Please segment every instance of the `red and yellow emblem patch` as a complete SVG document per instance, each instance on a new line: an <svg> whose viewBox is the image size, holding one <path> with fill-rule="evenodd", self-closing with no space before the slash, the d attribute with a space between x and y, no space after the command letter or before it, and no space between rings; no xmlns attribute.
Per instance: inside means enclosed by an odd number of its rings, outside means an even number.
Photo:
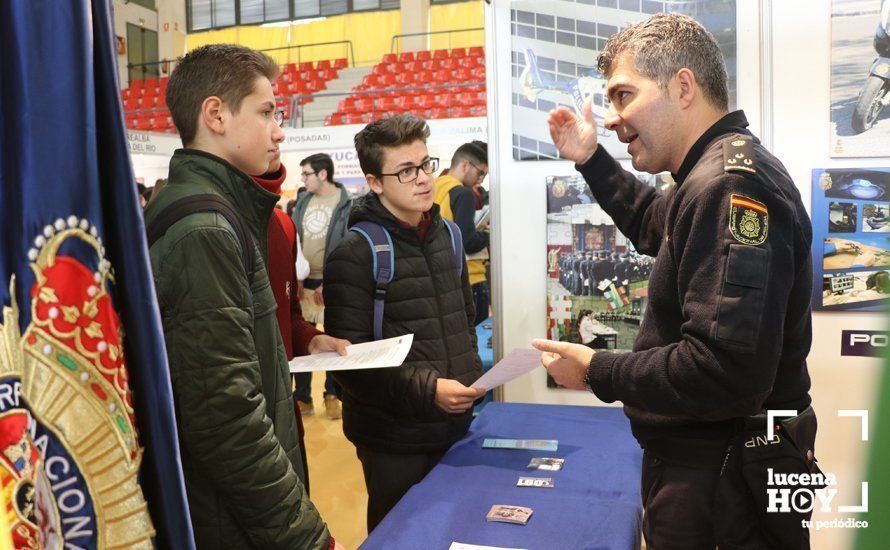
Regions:
<svg viewBox="0 0 890 550"><path fill-rule="evenodd" d="M729 228L732 235L739 242L751 245L758 245L764 242L768 234L768 210L764 204L744 195L732 194L730 198L730 213Z"/></svg>

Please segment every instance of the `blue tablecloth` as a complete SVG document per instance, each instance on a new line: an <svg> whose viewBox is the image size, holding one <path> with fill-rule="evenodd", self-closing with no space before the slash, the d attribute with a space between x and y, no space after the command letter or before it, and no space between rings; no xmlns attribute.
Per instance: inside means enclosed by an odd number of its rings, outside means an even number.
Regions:
<svg viewBox="0 0 890 550"><path fill-rule="evenodd" d="M424 480L409 491L363 544L362 549L447 549L453 541L471 544L530 549L636 549L640 547L641 520L640 485L641 450L631 435L628 421L620 408L537 405L494 402L488 405L474 421L466 437L454 445ZM521 450L482 449L484 438L557 439L559 444L557 452L536 452ZM486 515L493 504L527 506L535 511L526 526L485 521ZM526 466L532 456L553 456L566 459L562 471L528 470ZM553 477L555 484L553 489L516 487L519 476Z"/></svg>

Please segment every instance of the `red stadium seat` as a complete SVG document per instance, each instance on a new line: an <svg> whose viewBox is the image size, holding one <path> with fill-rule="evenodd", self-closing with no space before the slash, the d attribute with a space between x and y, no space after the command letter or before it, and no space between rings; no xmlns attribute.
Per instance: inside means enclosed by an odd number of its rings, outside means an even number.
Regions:
<svg viewBox="0 0 890 550"><path fill-rule="evenodd" d="M326 126L333 126L342 124L342 115L337 113L333 113L325 117L324 124Z"/></svg>
<svg viewBox="0 0 890 550"><path fill-rule="evenodd" d="M459 66L468 68L472 69L480 65L480 64L484 66L484 58L469 56L459 59Z"/></svg>
<svg viewBox="0 0 890 550"><path fill-rule="evenodd" d="M439 63L439 67L443 69L451 70L455 69L459 67L459 61L456 59L449 58L445 59L441 59Z"/></svg>
<svg viewBox="0 0 890 550"><path fill-rule="evenodd" d="M437 107L428 110L426 114L426 118L437 119L448 118L448 109L439 107Z"/></svg>
<svg viewBox="0 0 890 550"><path fill-rule="evenodd" d="M393 63L397 61L397 55L393 53L384 54L384 55L382 59L382 64L386 64Z"/></svg>
<svg viewBox="0 0 890 550"><path fill-rule="evenodd" d="M375 66L374 66L371 73L379 76L387 74L389 72L387 64L379 64Z"/></svg>
<svg viewBox="0 0 890 550"><path fill-rule="evenodd" d="M146 131L150 130L152 124L152 120L150 116L140 116L137 120L135 126L135 130Z"/></svg>
<svg viewBox="0 0 890 550"><path fill-rule="evenodd" d="M449 116L453 118L465 118L471 116L470 112L470 108L465 106L459 106L453 107L449 110Z"/></svg>
<svg viewBox="0 0 890 550"><path fill-rule="evenodd" d="M373 122L377 118L375 114L373 113L363 113L361 116L361 122L364 123L368 123Z"/></svg>
<svg viewBox="0 0 890 550"><path fill-rule="evenodd" d="M459 67L454 72L454 79L459 82L470 81L473 73L468 69L464 67Z"/></svg>
<svg viewBox="0 0 890 550"><path fill-rule="evenodd" d="M437 107L439 104L437 99L435 95L423 95L418 97L418 99L416 103L419 108L424 109L431 109Z"/></svg>
<svg viewBox="0 0 890 550"><path fill-rule="evenodd" d="M346 124L357 124L362 122L363 114L359 113L352 113L346 114L343 118L343 122Z"/></svg>
<svg viewBox="0 0 890 550"><path fill-rule="evenodd" d="M365 112L374 111L374 104L375 100L370 98L360 98L355 102L356 111L361 113Z"/></svg>
<svg viewBox="0 0 890 550"><path fill-rule="evenodd" d="M399 62L405 62L414 61L415 57L414 56L414 52L403 52L398 54L397 58Z"/></svg>
<svg viewBox="0 0 890 550"><path fill-rule="evenodd" d="M378 80L380 87L390 87L396 85L396 75L392 73L387 73L380 76Z"/></svg>
<svg viewBox="0 0 890 550"><path fill-rule="evenodd" d="M396 98L390 97L383 97L375 101L374 106L374 110L379 112L382 111L391 111L395 109L396 105Z"/></svg>
<svg viewBox="0 0 890 550"><path fill-rule="evenodd" d="M419 61L424 61L432 59L432 55L430 51L428 50L424 50L416 52L415 59Z"/></svg>
<svg viewBox="0 0 890 550"><path fill-rule="evenodd" d="M321 60L316 63L316 69L321 70L331 69L331 64L330 60Z"/></svg>
<svg viewBox="0 0 890 550"><path fill-rule="evenodd" d="M379 76L372 73L365 76L362 81L362 84L368 86L375 87L379 85Z"/></svg>
<svg viewBox="0 0 890 550"><path fill-rule="evenodd" d="M470 108L470 116L486 116L487 112L486 106L484 105L477 105Z"/></svg>
<svg viewBox="0 0 890 550"><path fill-rule="evenodd" d="M433 81L439 83L445 83L451 81L451 71L442 69L433 72Z"/></svg>
<svg viewBox="0 0 890 550"><path fill-rule="evenodd" d="M352 98L345 98L339 102L337 111L344 114L356 112L356 100Z"/></svg>
<svg viewBox="0 0 890 550"><path fill-rule="evenodd" d="M450 57L449 52L447 49L436 49L438 50L434 50L432 55L434 59L444 59Z"/></svg>
<svg viewBox="0 0 890 550"><path fill-rule="evenodd" d="M464 48L453 48L451 51L451 57L455 57L460 58L464 57L468 54Z"/></svg>
<svg viewBox="0 0 890 550"><path fill-rule="evenodd" d="M480 57L484 57L484 48L479 46L475 46L477 47L471 47L468 51L468 55L473 56Z"/></svg>
<svg viewBox="0 0 890 550"><path fill-rule="evenodd" d="M339 58L332 61L332 68L339 70L339 69L343 69L348 67L348 60L345 58Z"/></svg>
<svg viewBox="0 0 890 550"><path fill-rule="evenodd" d="M314 70L313 62L309 61L305 62L303 62L299 63L298 68L300 72L306 71L310 71Z"/></svg>

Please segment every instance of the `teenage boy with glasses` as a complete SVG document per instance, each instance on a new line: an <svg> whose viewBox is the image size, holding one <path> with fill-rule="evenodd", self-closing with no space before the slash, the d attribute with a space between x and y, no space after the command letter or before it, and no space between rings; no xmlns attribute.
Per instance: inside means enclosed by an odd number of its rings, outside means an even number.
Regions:
<svg viewBox="0 0 890 550"><path fill-rule="evenodd" d="M301 178L308 192L300 195L294 208L293 219L301 241L303 253L310 265L309 277L303 281L303 291L300 302L304 318L312 323L324 324L323 273L325 261L346 233L351 201L347 192L342 185L334 180L334 165L330 155L318 153L301 160ZM311 373L295 374L295 397L298 401L301 413L305 415L313 415L314 409L311 394ZM340 389L331 376L326 374L324 401L327 416L331 419L341 418Z"/></svg>
<svg viewBox="0 0 890 550"><path fill-rule="evenodd" d="M355 136L356 151L372 193L358 199L349 219L350 227L364 220L381 225L392 239L393 278L386 288L382 325L382 339L414 333L413 347L400 368L334 372L335 378L343 385L343 424L345 436L356 445L369 495L367 531L371 532L408 489L423 478L452 444L465 435L471 420L471 406L485 392L467 387L481 375L481 361L476 353L475 310L464 258L456 259L451 236L433 200L433 174L439 161L429 156L426 143L430 130L423 120L408 114L371 123ZM359 232L350 232L331 254L324 268L327 334L357 343L374 340L375 270L369 241Z"/></svg>

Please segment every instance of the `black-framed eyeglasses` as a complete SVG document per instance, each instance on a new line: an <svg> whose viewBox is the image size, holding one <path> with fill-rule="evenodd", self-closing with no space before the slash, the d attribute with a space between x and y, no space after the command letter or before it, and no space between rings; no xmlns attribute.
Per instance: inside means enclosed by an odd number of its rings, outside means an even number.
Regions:
<svg viewBox="0 0 890 550"><path fill-rule="evenodd" d="M483 170L478 166L472 162L468 161L471 166L477 170L480 176L480 179L484 179L486 177L487 173L487 172Z"/></svg>
<svg viewBox="0 0 890 550"><path fill-rule="evenodd" d="M420 165L410 166L403 168L398 173L381 173L380 176L392 176L397 177L400 183L406 184L415 181L418 177L421 169L428 175L433 173L438 169L439 163L439 158L430 158Z"/></svg>
<svg viewBox="0 0 890 550"><path fill-rule="evenodd" d="M314 171L310 172L304 172L306 171L302 172L301 171L300 175L302 179L306 179L308 176L317 174L318 173Z"/></svg>

